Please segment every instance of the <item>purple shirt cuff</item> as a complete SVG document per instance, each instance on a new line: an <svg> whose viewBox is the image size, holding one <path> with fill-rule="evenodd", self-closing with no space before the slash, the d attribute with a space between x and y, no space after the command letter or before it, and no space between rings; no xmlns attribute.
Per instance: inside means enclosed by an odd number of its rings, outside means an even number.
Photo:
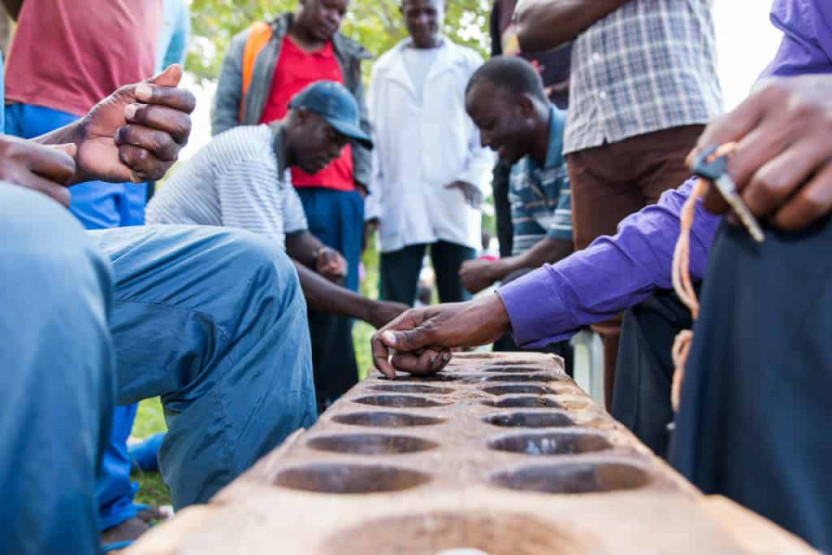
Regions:
<svg viewBox="0 0 832 555"><path fill-rule="evenodd" d="M567 339L576 333L578 329L571 329L566 321L570 311L565 310L560 294L552 285L553 281L549 275L551 268L544 266L508 284L498 288L497 292L506 308L511 324L513 337L517 345L526 348L539 348L555 341ZM552 330L569 330L552 335Z"/></svg>

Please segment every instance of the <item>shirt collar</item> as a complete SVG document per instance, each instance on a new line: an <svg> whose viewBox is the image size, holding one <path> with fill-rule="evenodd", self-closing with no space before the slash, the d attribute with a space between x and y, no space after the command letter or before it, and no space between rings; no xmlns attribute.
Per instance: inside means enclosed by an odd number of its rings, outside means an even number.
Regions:
<svg viewBox="0 0 832 555"><path fill-rule="evenodd" d="M546 160L542 168L552 168L563 164L563 136L566 112L557 108L554 104L550 104L549 123L549 141ZM530 171L541 169L537 162L530 156L526 156L527 164Z"/></svg>

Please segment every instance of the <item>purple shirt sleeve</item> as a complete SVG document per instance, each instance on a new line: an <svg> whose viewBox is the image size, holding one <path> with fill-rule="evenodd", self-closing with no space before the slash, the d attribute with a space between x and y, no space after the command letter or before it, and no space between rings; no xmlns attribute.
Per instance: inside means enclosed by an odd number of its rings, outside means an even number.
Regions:
<svg viewBox="0 0 832 555"><path fill-rule="evenodd" d="M600 237L587 248L553 265L547 265L499 289L498 293L508 311L515 340L521 347L538 347L572 336L581 326L602 321L622 310L637 304L657 288L671 288L670 272L675 241L679 231L679 213L695 181L691 179L677 189L665 192L657 204L647 207L623 220L615 237ZM698 281L705 271L708 249L721 219L705 212L699 203L696 209L691 235L690 270L692 278Z"/></svg>
<svg viewBox="0 0 832 555"><path fill-rule="evenodd" d="M772 24L784 33L783 39L772 63L766 69L760 77L789 76L832 72L832 3L828 0L775 0L770 17Z"/></svg>
<svg viewBox="0 0 832 555"><path fill-rule="evenodd" d="M647 207L622 221L615 237L601 237L583 251L576 253L554 265L547 265L499 289L498 293L507 309L516 343L524 347L540 347L550 342L567 338L584 325L603 321L619 311L633 306L648 296L654 289L671 287L670 274L673 250L678 236L680 210L694 183L690 180L679 188L665 193L657 205ZM770 21L785 34L776 56L761 77L782 76L832 72L832 0L774 0ZM697 207L691 233L690 270L692 278L699 281L705 270L708 250L721 218L703 212L700 203Z"/></svg>

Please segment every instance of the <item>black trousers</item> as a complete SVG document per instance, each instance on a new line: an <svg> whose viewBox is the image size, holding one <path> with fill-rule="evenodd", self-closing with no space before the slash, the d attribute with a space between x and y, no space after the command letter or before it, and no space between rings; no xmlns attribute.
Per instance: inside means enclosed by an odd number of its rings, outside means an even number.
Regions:
<svg viewBox="0 0 832 555"><path fill-rule="evenodd" d="M458 273L463 262L476 258L476 251L472 248L454 243L440 241L433 243L411 245L397 251L382 253L380 257L380 295L383 300L392 301L413 305L417 295L418 279L426 249L430 246L430 257L435 272L439 298L441 303L456 302L470 299L471 295L463 288Z"/></svg>
<svg viewBox="0 0 832 555"><path fill-rule="evenodd" d="M832 225L829 219L800 234L782 234L769 230L764 244L756 245L742 229L724 226L715 239L702 291L700 316L695 327L670 457L672 465L706 493L724 494L801 536L822 551L832 552L832 430L832 400Z"/></svg>
<svg viewBox="0 0 832 555"><path fill-rule="evenodd" d="M666 458L669 442L667 427L674 417L670 399L673 373L674 369L671 356L673 342L680 329L690 329L692 321L688 310L677 298L673 291L661 291L625 313L622 325L611 414L632 431L639 439L659 456Z"/></svg>
<svg viewBox="0 0 832 555"><path fill-rule="evenodd" d="M508 199L509 183L509 179L511 170L511 165L499 159L494 168L492 185L494 201L497 237L499 246L500 257L505 258L511 256L513 249L513 225L511 217L511 210L510 203Z"/></svg>

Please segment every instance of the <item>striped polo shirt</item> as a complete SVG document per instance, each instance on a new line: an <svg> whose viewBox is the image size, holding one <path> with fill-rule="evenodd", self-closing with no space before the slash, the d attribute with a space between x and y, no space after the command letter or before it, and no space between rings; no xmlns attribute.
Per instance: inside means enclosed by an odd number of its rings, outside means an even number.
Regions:
<svg viewBox="0 0 832 555"><path fill-rule="evenodd" d="M549 144L545 164L541 167L529 156L524 157L512 167L509 183L509 197L514 234L512 256L521 254L543 239L548 238L572 241L571 192L565 160L562 153L563 145L563 137L566 114L552 105L550 109L550 121Z"/></svg>
<svg viewBox="0 0 832 555"><path fill-rule="evenodd" d="M283 134L279 124L265 125L236 127L219 135L173 173L148 204L146 214L147 224L187 224L231 227L244 229L273 239L285 249L285 235L308 229L302 204L291 183L291 179L282 160L278 159Z"/></svg>

